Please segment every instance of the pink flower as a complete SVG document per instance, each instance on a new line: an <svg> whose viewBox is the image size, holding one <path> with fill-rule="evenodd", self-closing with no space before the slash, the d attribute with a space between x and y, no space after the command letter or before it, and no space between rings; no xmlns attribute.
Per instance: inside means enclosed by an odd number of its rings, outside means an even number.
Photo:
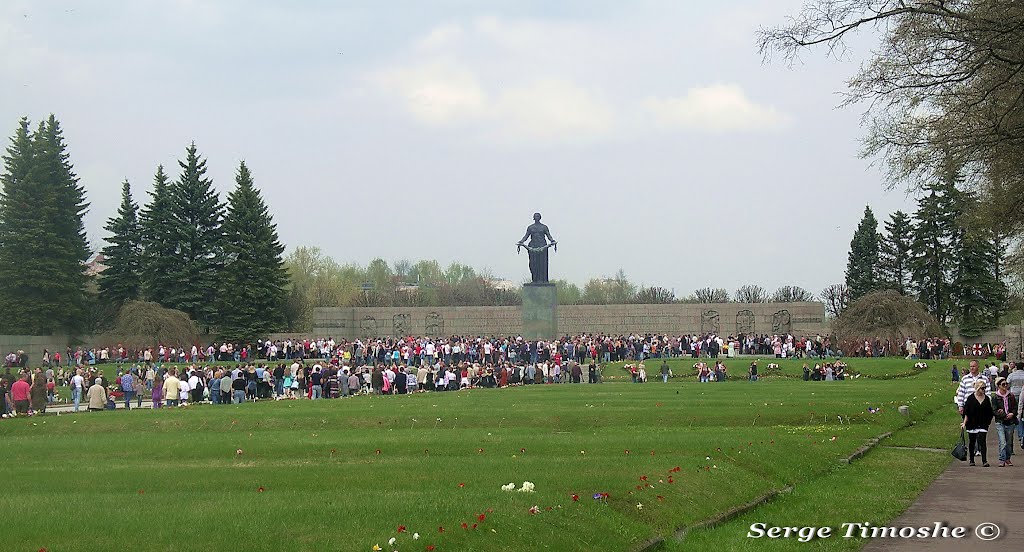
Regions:
<svg viewBox="0 0 1024 552"><path fill-rule="evenodd" d="M535 505L529 509L530 514L535 515L540 511L539 507L536 505Z"/></svg>

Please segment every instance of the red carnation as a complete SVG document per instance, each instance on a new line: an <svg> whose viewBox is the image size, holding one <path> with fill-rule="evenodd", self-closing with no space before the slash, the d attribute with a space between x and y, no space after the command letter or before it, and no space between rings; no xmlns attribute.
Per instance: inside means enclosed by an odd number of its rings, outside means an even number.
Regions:
<svg viewBox="0 0 1024 552"><path fill-rule="evenodd" d="M484 514L480 514L477 516L477 520L482 522L483 521L486 519L486 515Z"/></svg>
<svg viewBox="0 0 1024 552"><path fill-rule="evenodd" d="M574 503L579 501L579 496L576 494L572 494L571 497Z"/></svg>
<svg viewBox="0 0 1024 552"><path fill-rule="evenodd" d="M399 525L397 529L397 530L398 533L402 533L406 531L406 526L402 525Z"/></svg>

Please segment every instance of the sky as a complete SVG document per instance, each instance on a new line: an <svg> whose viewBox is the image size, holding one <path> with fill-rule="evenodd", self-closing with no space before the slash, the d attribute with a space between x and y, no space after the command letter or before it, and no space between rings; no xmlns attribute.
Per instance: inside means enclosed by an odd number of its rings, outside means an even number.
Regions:
<svg viewBox="0 0 1024 552"><path fill-rule="evenodd" d="M340 263L366 264L373 259L458 261L516 282L529 280L527 258L514 247L538 211L560 245L550 259L550 277L583 284L590 278L611 277L621 268L633 283L669 288L682 297L701 287L798 285L815 292L844 278L850 240L867 204L881 222L897 209L913 212L913 199L900 190L887 191L876 163L859 157L862 108L837 108L844 85L870 51L874 37L857 37L842 61L811 51L796 65L761 58L755 41L758 27L780 24L802 4L799 0L662 1L304 2L159 0L73 2L6 0L0 4L0 130L9 138L24 115L34 123L53 112L63 125L71 157L91 206L84 222L92 248L103 247L105 221L116 213L122 181L129 180L136 202L146 204L157 164L175 178L186 146L194 140L222 197L232 189L238 162L245 160L274 217L285 246L317 246Z"/></svg>

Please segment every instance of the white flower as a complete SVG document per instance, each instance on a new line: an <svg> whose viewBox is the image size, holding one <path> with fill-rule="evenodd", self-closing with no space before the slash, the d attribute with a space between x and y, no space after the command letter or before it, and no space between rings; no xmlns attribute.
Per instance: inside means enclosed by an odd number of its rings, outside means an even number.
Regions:
<svg viewBox="0 0 1024 552"><path fill-rule="evenodd" d="M393 546L397 538L393 537L389 539L388 544L389 546Z"/></svg>
<svg viewBox="0 0 1024 552"><path fill-rule="evenodd" d="M504 491L509 492L515 489L515 484L513 483L509 483L505 485L502 485L501 489Z"/></svg>
<svg viewBox="0 0 1024 552"><path fill-rule="evenodd" d="M419 533L417 532L413 534L412 537L414 540L418 540L420 537Z"/></svg>
<svg viewBox="0 0 1024 552"><path fill-rule="evenodd" d="M636 507L638 511L642 511L643 509L643 504L641 503L637 503Z"/></svg>
<svg viewBox="0 0 1024 552"><path fill-rule="evenodd" d="M535 485L531 482L527 481L524 481L521 488L517 491L520 492L530 493L534 492Z"/></svg>

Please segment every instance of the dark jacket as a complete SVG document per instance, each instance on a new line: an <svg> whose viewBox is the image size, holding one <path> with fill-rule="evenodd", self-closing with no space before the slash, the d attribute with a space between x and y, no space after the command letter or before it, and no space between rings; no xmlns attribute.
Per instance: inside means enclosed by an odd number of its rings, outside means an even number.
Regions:
<svg viewBox="0 0 1024 552"><path fill-rule="evenodd" d="M1011 391L1007 396L1009 406L1009 410L1003 411L1003 400L997 393L993 393L990 398L995 419L998 423L1007 423L1009 426L1017 423L1016 415L1011 420L1007 421L1006 416L1007 413L1016 413L1018 408L1018 403L1016 398Z"/></svg>
<svg viewBox="0 0 1024 552"><path fill-rule="evenodd" d="M991 423L994 416L991 399L986 395L982 402L979 403L975 394L971 393L965 401L964 408L964 415L966 418L966 424L965 428L968 430L977 429L987 429Z"/></svg>

